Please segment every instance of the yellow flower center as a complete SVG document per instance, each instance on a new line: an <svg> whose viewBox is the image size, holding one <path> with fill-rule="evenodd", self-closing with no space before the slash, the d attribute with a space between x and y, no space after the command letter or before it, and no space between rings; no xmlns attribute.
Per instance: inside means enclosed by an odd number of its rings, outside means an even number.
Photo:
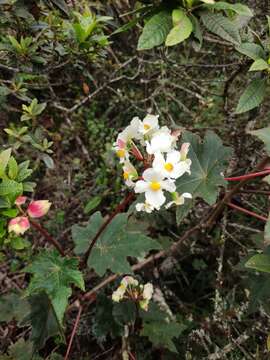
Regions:
<svg viewBox="0 0 270 360"><path fill-rule="evenodd" d="M119 149L119 151L118 149L116 153L119 158L123 158L125 155L125 150L123 149Z"/></svg>
<svg viewBox="0 0 270 360"><path fill-rule="evenodd" d="M144 124L144 129L146 130L148 130L152 127L148 124Z"/></svg>
<svg viewBox="0 0 270 360"><path fill-rule="evenodd" d="M157 191L160 190L161 186L159 182L154 182L156 181L150 183L150 187L153 191Z"/></svg>
<svg viewBox="0 0 270 360"><path fill-rule="evenodd" d="M128 172L124 172L123 175L124 179L127 180L128 180L129 176Z"/></svg>
<svg viewBox="0 0 270 360"><path fill-rule="evenodd" d="M164 166L165 170L168 170L166 171L171 172L174 168L173 164L169 163L166 163Z"/></svg>

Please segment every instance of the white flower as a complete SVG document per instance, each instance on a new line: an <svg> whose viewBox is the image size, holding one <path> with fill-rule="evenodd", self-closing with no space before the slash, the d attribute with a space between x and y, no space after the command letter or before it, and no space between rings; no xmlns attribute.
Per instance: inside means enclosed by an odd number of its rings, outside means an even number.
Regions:
<svg viewBox="0 0 270 360"><path fill-rule="evenodd" d="M144 135L149 135L155 131L159 129L158 118L160 116L156 115L147 114L145 118L144 118L142 122L140 122L139 128L139 132L143 134Z"/></svg>
<svg viewBox="0 0 270 360"><path fill-rule="evenodd" d="M146 202L150 205L154 207L155 209L159 209L164 203L166 200L162 190L166 190L170 192L174 192L176 190L176 186L172 180L165 180L163 175L152 168L148 168L143 173L143 179L145 180L140 180L136 182L135 187L135 193L145 193Z"/></svg>
<svg viewBox="0 0 270 360"><path fill-rule="evenodd" d="M138 286L138 284L139 284L137 280L130 276L126 276L122 279L121 284L122 285L126 287L129 286Z"/></svg>
<svg viewBox="0 0 270 360"><path fill-rule="evenodd" d="M190 167L191 161L189 160L181 161L181 153L178 151L173 151L169 153L168 153L165 160L164 156L159 152L154 154L156 155L155 156L152 167L158 172L159 172L165 177L176 179L183 175L186 172L190 172Z"/></svg>
<svg viewBox="0 0 270 360"><path fill-rule="evenodd" d="M173 205L178 205L176 206L183 205L184 203L186 198L191 199L192 197L193 196L189 193L184 193L180 195L179 194L178 192L175 192L171 194L172 196L173 201L172 201L165 205L166 209Z"/></svg>
<svg viewBox="0 0 270 360"><path fill-rule="evenodd" d="M122 283L117 289L117 290L113 292L112 296L112 300L116 302L118 302L123 299L124 295L126 291L126 285L125 287Z"/></svg>
<svg viewBox="0 0 270 360"><path fill-rule="evenodd" d="M127 144L132 140L135 139L139 139L141 138L141 134L139 133L139 129L141 122L141 121L138 117L134 117L131 122L129 126L127 126L120 134L119 132L118 139L119 139L123 141Z"/></svg>
<svg viewBox="0 0 270 360"><path fill-rule="evenodd" d="M172 134L171 136L170 130L166 127L162 127L161 129L154 133L150 142L146 141L146 150L148 154L154 154L157 152L168 152L172 151L175 145L175 141L176 139Z"/></svg>
<svg viewBox="0 0 270 360"><path fill-rule="evenodd" d="M143 211L144 212L151 213L154 209L154 207L146 202L144 203L137 203L136 206L135 205L137 211L139 212Z"/></svg>
<svg viewBox="0 0 270 360"><path fill-rule="evenodd" d="M151 299L153 295L153 290L154 292L153 285L150 283L148 283L144 285L143 294L143 298L146 300L151 300Z"/></svg>
<svg viewBox="0 0 270 360"><path fill-rule="evenodd" d="M135 168L129 161L125 161L123 167L123 177L127 186L131 187L135 186L134 179L135 181L138 177L138 174Z"/></svg>

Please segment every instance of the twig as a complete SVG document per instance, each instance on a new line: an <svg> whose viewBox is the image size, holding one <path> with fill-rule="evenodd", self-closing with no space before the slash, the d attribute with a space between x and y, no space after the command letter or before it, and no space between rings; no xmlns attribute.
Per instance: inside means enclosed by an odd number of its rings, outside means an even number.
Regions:
<svg viewBox="0 0 270 360"><path fill-rule="evenodd" d="M258 177L263 176L270 174L270 169L266 169L266 170L258 172L248 174L236 177L232 177L224 178L226 181L238 181L250 179Z"/></svg>
<svg viewBox="0 0 270 360"><path fill-rule="evenodd" d="M67 350L65 356L64 360L68 360L71 349L76 332L78 327L81 316L82 311L82 307L79 303L78 305L78 311L77 315L72 332L69 342Z"/></svg>
<svg viewBox="0 0 270 360"><path fill-rule="evenodd" d="M123 211L132 200L134 196L134 194L132 193L128 193L124 200L119 204L115 210L102 225L92 240L87 250L84 255L81 265L82 267L86 266L87 262L92 250L101 234L113 219L117 214Z"/></svg>
<svg viewBox="0 0 270 360"><path fill-rule="evenodd" d="M54 246L62 256L65 256L65 253L62 247L48 232L45 228L44 228L38 223L31 219L30 218L30 222L33 226L36 229L44 236L46 240Z"/></svg>
<svg viewBox="0 0 270 360"><path fill-rule="evenodd" d="M232 208L244 213L250 216L254 217L263 221L267 222L268 220L267 218L256 213L241 207L234 204L230 202L228 202L227 205Z"/></svg>

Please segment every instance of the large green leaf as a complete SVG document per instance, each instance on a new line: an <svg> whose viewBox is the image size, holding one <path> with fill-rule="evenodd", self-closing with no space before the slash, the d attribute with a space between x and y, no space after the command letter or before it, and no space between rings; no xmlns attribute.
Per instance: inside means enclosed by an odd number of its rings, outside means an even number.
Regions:
<svg viewBox="0 0 270 360"><path fill-rule="evenodd" d="M10 322L11 320L15 320L19 322L23 320L23 319L29 311L29 305L26 299L22 298L20 294L13 292L4 295L0 297L0 322L4 321L5 322Z"/></svg>
<svg viewBox="0 0 270 360"><path fill-rule="evenodd" d="M235 44L238 45L241 43L241 40L239 32L232 21L229 19L225 17L220 14L207 12L203 12L202 14L201 12L201 19L205 27L211 32L230 42Z"/></svg>
<svg viewBox="0 0 270 360"><path fill-rule="evenodd" d="M151 303L147 312L140 312L143 319L143 325L140 334L142 336L148 337L148 338L155 346L160 347L164 347L168 349L173 352L177 352L173 339L178 337L186 328L186 326L177 322L172 320L168 322L168 318L165 313L161 311L155 303Z"/></svg>
<svg viewBox="0 0 270 360"><path fill-rule="evenodd" d="M117 273L131 272L131 268L127 260L127 256L139 257L153 249L160 249L161 247L159 243L149 237L146 236L138 231L133 231L127 230L127 214L118 214L106 228L99 237L94 247L88 260L88 267L93 268L101 277L108 270ZM87 226L86 227L74 226L72 232L75 245L75 253L80 254L84 253L103 222L100 213L94 213L91 217Z"/></svg>
<svg viewBox="0 0 270 360"><path fill-rule="evenodd" d="M268 153L270 156L270 126L268 126L268 127L256 130L250 131L249 133L255 136L256 136L265 143L265 146Z"/></svg>
<svg viewBox="0 0 270 360"><path fill-rule="evenodd" d="M263 59L259 58L260 59L256 59L251 66L249 70L250 71L262 71L270 68L269 64Z"/></svg>
<svg viewBox="0 0 270 360"><path fill-rule="evenodd" d="M248 43L243 43L240 45L235 47L236 50L241 53L245 55L254 60L256 60L265 56L265 52L263 48L259 45L258 44L250 43L246 42Z"/></svg>
<svg viewBox="0 0 270 360"><path fill-rule="evenodd" d="M218 10L230 10L240 15L251 17L254 15L251 9L247 6L239 3L233 4L224 1L220 1L215 3L205 5L209 8L210 8Z"/></svg>
<svg viewBox="0 0 270 360"><path fill-rule="evenodd" d="M247 268L251 268L256 270L258 271L270 273L270 255L268 254L256 254L247 261L245 265Z"/></svg>
<svg viewBox="0 0 270 360"><path fill-rule="evenodd" d="M58 321L52 305L50 300L46 293L42 292L29 298L30 309L30 313L26 316L23 322L25 324L29 324L32 326L31 339L34 344L36 349L40 349L44 346L47 339L52 336L59 335L63 338L63 334L62 329Z"/></svg>
<svg viewBox="0 0 270 360"><path fill-rule="evenodd" d="M267 83L266 79L254 79L256 80L252 80L240 98L235 112L238 114L246 112L260 105L262 102L264 98L266 90L267 84Z"/></svg>
<svg viewBox="0 0 270 360"><path fill-rule="evenodd" d="M163 43L164 43L169 32L172 27L172 21L171 14L167 11L161 11L151 17L145 25L142 33L139 39L138 44L138 50L143 50L150 49Z"/></svg>
<svg viewBox="0 0 270 360"><path fill-rule="evenodd" d="M173 18L173 22L174 26L169 33L166 39L166 46L172 46L177 44L180 43L186 39L191 35L193 28L192 22L191 21L184 11L179 9L175 9L177 10L173 10L172 16Z"/></svg>
<svg viewBox="0 0 270 360"><path fill-rule="evenodd" d="M204 199L207 203L211 204L215 203L218 194L219 186L226 186L226 182L222 173L225 171L227 162L232 152L230 148L223 145L219 137L210 131L207 132L203 142L202 143L198 136L186 131L183 135L182 140L184 142L190 143L190 149L188 155L192 162L191 169L191 175L187 174L179 178L176 182L178 192L181 193L188 192L192 194L193 198L200 197Z"/></svg>
<svg viewBox="0 0 270 360"><path fill-rule="evenodd" d="M78 260L73 258L63 258L55 251L43 251L35 258L31 264L23 270L32 274L33 274L31 281L27 289L28 295L44 292L48 295L57 317L59 323L62 325L65 310L68 303L68 299L71 294L71 284L74 284L84 291L84 282L82 274L78 269Z"/></svg>

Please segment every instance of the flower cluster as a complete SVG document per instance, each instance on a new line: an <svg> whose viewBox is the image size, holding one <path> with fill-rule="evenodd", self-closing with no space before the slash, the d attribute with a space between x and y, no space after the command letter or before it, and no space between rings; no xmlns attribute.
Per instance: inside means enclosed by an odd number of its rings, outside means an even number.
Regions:
<svg viewBox="0 0 270 360"><path fill-rule="evenodd" d="M130 276L125 276L122 280L117 290L113 292L112 296L112 300L116 302L120 302L122 300L128 299L135 302L138 302L140 307L147 312L149 303L153 295L153 286L150 282L144 285L140 285L137 280Z"/></svg>
<svg viewBox="0 0 270 360"><path fill-rule="evenodd" d="M166 126L160 127L158 120L158 116L148 114L142 121L137 117L133 118L131 122L118 136L113 148L117 155L123 167L123 175L126 185L134 189L135 193L145 193L145 201L136 205L137 211L144 211L150 213L154 210L159 210L166 201L165 191L170 193L171 199L164 207L168 208L173 205L182 205L186 198L191 198L191 194L187 193L179 194L176 190L175 180L186 173L190 173L191 160L187 157L190 144L186 143L182 144L181 149L177 151L177 141L179 134L178 132L173 132ZM132 156L143 163L143 170L142 175L140 178L137 170L132 163L130 159Z"/></svg>
<svg viewBox="0 0 270 360"><path fill-rule="evenodd" d="M13 232L17 235L24 234L30 227L30 223L29 218L39 218L45 215L49 211L51 204L48 200L43 200L31 201L27 208L26 213L21 206L25 204L28 198L24 196L20 196L15 200L15 204L19 210L22 216L18 216L10 220L8 226L8 231Z"/></svg>

